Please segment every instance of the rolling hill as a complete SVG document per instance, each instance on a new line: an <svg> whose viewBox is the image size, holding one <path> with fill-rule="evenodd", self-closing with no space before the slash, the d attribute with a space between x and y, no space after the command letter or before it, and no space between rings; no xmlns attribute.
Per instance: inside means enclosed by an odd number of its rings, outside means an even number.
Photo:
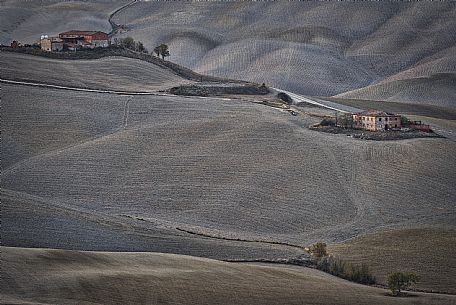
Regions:
<svg viewBox="0 0 456 305"><path fill-rule="evenodd" d="M303 248L319 240L328 243L330 252L354 263L368 263L383 285L387 273L403 268L423 276L419 289L455 294L453 249L456 223L456 150L454 112L456 3L450 2L335 3L331 2L187 2L139 1L113 15L114 22L126 25L127 32L119 32L116 37L132 36L150 48L163 41L171 46L171 60L205 74L261 82L309 95L335 96L331 100L364 109L368 105L430 121L448 138L423 138L395 141L367 141L342 135L318 132L307 128L335 112L308 105L293 106L294 114L262 103L263 96L197 97L158 94L158 90L193 82L160 65L124 57L107 57L91 60L59 60L0 51L0 77L79 88L139 91L148 91L148 95L88 92L1 82L2 120L1 224L2 254L1 301L6 304L96 304L100 303L123 304L211 304L216 303L283 304L397 304L453 304L455 296L417 293L405 298L390 298L384 289L357 285L308 268L224 262L219 260L275 260L308 257ZM28 1L3 1L0 9L1 41L33 42L44 31L50 34L83 26L109 31L108 15L128 1L44 1L27 5Z"/></svg>
<svg viewBox="0 0 456 305"><path fill-rule="evenodd" d="M309 2L185 2L139 1L112 16L115 23L125 25L126 30L115 37L131 36L143 42L150 50L159 43L166 43L170 46L171 54L170 60L204 74L266 83L273 86L308 95L329 96L347 93L345 97L438 105L455 108L454 82L455 64L454 55L456 23L455 19L456 7L455 2L395 2L383 3L369 2L357 3ZM52 1L45 2L37 8L25 7L21 1L6 1L0 12L6 16L2 40L6 43L14 37L24 42L34 42L43 31L52 34L62 31L82 27L109 31L107 13L127 3L120 1L112 2L98 1L89 3L73 1L58 4ZM9 18L16 15L21 17L13 23ZM62 17L72 21L63 23Z"/></svg>
<svg viewBox="0 0 456 305"><path fill-rule="evenodd" d="M432 294L412 293L408 297L394 298L388 295L385 290L351 283L317 271L312 269L232 263L227 263L208 259L177 255L154 253L121 253L66 251L60 250L14 248L2 247L1 304L8 304L114 304L277 304L277 299L283 304L335 304L451 304L456 301L454 296ZM13 277L16 281L7 281Z"/></svg>
<svg viewBox="0 0 456 305"><path fill-rule="evenodd" d="M165 89L181 84L187 84L191 82L178 75L173 71L142 60L116 56L106 57L96 60L70 60L52 59L43 57L7 52L1 52L0 57L0 78L35 82L72 87L108 90L140 91L147 92Z"/></svg>
<svg viewBox="0 0 456 305"><path fill-rule="evenodd" d="M0 44L8 44L13 40L18 40L24 43L34 43L39 41L40 35L46 34L51 36L70 29L96 29L101 31L110 32L111 26L108 21L109 14L117 8L129 2L126 0L121 0L111 1L107 0L87 1L69 1L47 0L40 1L12 0L2 0L0 8L0 40Z"/></svg>
<svg viewBox="0 0 456 305"><path fill-rule="evenodd" d="M2 172L2 188L32 196L49 203L111 217L142 219L146 228L162 227L175 233L177 228L216 237L285 242L303 246L318 240L337 242L385 228L412 225L454 224L452 199L456 195L452 186L455 179L454 156L455 142L445 139L423 139L381 142L366 142L341 136L316 132L306 128L320 119L305 115L292 116L286 112L241 100L202 99L172 96L121 96L62 91L4 85L4 120L12 125L4 133L6 142L3 158L10 163ZM13 231L9 232L12 240L20 233Z"/></svg>

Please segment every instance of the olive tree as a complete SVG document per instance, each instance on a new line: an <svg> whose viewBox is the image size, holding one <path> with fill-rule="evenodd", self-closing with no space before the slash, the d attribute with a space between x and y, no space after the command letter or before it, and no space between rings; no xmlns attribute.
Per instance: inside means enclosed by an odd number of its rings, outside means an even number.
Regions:
<svg viewBox="0 0 456 305"><path fill-rule="evenodd" d="M399 296L401 292L401 290L407 289L409 287L413 284L419 281L419 276L413 273L408 273L397 272L390 274L388 277L388 286L394 296Z"/></svg>
<svg viewBox="0 0 456 305"><path fill-rule="evenodd" d="M156 53L157 56L161 56L164 61L165 57L170 56L168 45L164 44L162 44L154 48L153 52Z"/></svg>

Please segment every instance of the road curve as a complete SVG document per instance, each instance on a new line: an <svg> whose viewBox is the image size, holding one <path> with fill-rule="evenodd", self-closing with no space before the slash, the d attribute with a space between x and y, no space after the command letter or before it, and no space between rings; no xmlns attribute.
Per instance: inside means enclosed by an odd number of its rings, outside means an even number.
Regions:
<svg viewBox="0 0 456 305"><path fill-rule="evenodd" d="M108 21L110 24L112 29L110 33L108 34L110 37L116 34L119 25L112 21L112 19L114 16L114 15L118 13L124 9L138 2L138 0L134 0L114 10L109 16Z"/></svg>
<svg viewBox="0 0 456 305"><path fill-rule="evenodd" d="M321 99L311 98L301 95L284 90L277 88L272 88L280 92L283 92L289 95L294 101L294 103L297 103L302 102L307 103L325 108L336 111L347 113L354 113L364 111L361 109L343 105L329 101L323 100Z"/></svg>

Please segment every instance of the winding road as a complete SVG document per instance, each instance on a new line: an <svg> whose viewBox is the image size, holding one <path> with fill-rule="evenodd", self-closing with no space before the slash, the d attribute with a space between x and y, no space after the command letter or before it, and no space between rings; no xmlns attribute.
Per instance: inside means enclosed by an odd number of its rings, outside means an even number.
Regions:
<svg viewBox="0 0 456 305"><path fill-rule="evenodd" d="M352 107L339 104L333 102L320 99L311 98L301 95L277 88L272 88L278 91L283 92L287 94L294 100L294 104L296 104L302 102L307 103L328 109L341 112L348 113L352 113L364 111L361 109Z"/></svg>

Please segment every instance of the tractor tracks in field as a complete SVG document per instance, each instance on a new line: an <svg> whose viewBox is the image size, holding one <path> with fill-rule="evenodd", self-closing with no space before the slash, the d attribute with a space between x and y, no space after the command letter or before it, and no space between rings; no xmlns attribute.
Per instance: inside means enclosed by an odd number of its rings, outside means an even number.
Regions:
<svg viewBox="0 0 456 305"><path fill-rule="evenodd" d="M131 97L128 97L126 101L125 102L124 108L123 121L123 129L126 129L128 125L129 106L130 105Z"/></svg>

